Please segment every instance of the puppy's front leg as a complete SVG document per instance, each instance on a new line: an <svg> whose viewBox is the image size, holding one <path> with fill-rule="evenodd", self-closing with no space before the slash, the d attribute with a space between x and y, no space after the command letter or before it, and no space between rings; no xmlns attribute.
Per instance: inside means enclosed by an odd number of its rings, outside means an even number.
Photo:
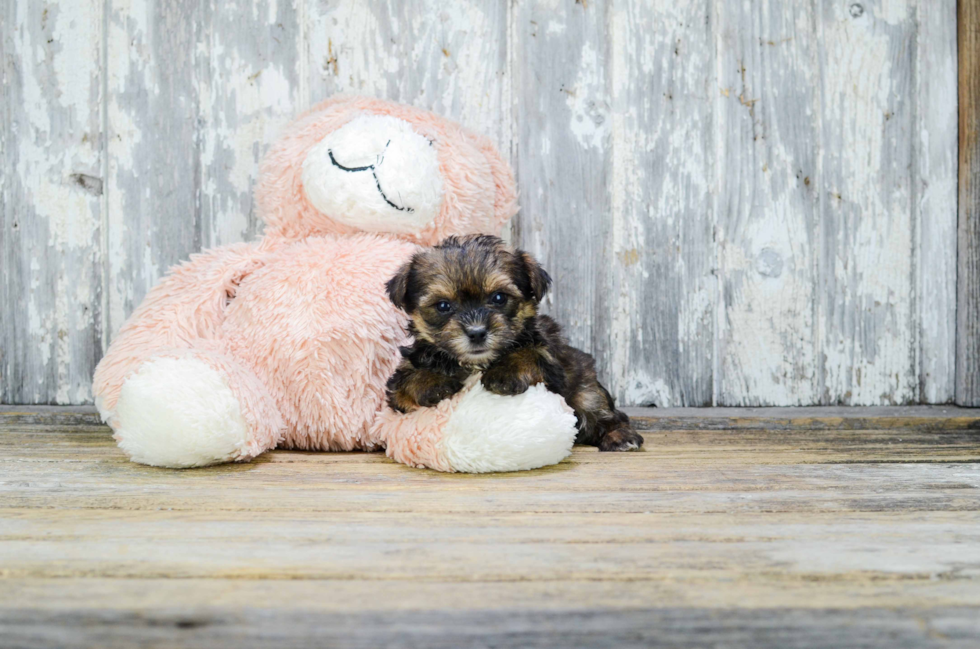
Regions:
<svg viewBox="0 0 980 649"><path fill-rule="evenodd" d="M404 413L423 407L435 406L443 400L451 397L462 389L464 383L460 377L425 368L418 368L405 358L388 382L387 387L388 404L392 409Z"/></svg>
<svg viewBox="0 0 980 649"><path fill-rule="evenodd" d="M481 382L488 391L502 395L515 395L524 393L530 386L543 382L549 391L559 394L563 392L565 380L564 370L544 346L525 346L517 349L503 356L493 363L484 373Z"/></svg>

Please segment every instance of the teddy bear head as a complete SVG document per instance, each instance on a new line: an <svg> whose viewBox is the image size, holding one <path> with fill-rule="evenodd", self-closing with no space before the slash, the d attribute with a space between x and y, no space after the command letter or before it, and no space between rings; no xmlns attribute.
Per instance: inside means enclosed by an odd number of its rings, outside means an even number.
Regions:
<svg viewBox="0 0 980 649"><path fill-rule="evenodd" d="M267 225L266 236L293 239L322 234L387 233L428 246L450 235L497 231L517 210L514 174L490 141L430 112L396 103L369 98L343 96L327 100L296 119L273 146L264 161L256 191L258 210Z"/></svg>

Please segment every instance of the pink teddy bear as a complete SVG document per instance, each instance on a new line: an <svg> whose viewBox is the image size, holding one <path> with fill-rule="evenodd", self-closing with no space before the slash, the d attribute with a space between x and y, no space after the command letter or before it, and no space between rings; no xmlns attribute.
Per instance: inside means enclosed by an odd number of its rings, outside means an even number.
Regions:
<svg viewBox="0 0 980 649"><path fill-rule="evenodd" d="M251 459L272 448L333 451L386 449L388 456L406 464L446 471L510 471L556 463L568 455L576 433L575 418L561 397L535 385L522 395L505 397L485 392L475 376L452 400L402 416L385 407L385 384L400 359L398 347L409 342L404 326L408 319L388 300L383 285L417 249L453 234L496 232L517 210L513 173L490 142L437 115L408 106L362 97L337 97L323 103L293 121L265 159L256 191L257 208L267 227L259 242L236 244L204 251L174 269L149 293L119 332L95 372L96 406L131 460L155 466L190 467Z"/></svg>

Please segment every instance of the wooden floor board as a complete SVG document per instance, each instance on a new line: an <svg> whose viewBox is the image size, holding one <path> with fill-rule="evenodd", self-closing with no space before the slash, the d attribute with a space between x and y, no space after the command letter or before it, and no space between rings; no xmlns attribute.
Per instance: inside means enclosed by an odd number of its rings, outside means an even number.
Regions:
<svg viewBox="0 0 980 649"><path fill-rule="evenodd" d="M638 413L648 448L642 453L607 454L583 447L555 468L501 475L449 475L397 465L382 454L274 452L250 463L176 472L128 463L90 409L0 408L0 647L257 647L262 646L525 647L980 647L980 415L966 408L718 411Z"/></svg>

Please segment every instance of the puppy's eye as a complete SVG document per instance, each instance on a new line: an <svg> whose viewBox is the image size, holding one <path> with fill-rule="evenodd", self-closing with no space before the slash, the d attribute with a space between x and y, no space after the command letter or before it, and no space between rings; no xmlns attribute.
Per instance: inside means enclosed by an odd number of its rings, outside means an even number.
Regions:
<svg viewBox="0 0 980 649"><path fill-rule="evenodd" d="M451 303L445 300L442 300L435 304L437 311L443 313L447 313L451 311L452 307Z"/></svg>
<svg viewBox="0 0 980 649"><path fill-rule="evenodd" d="M505 293L499 292L495 292L491 297L490 301L493 305L498 306L504 306L507 302L508 297Z"/></svg>

